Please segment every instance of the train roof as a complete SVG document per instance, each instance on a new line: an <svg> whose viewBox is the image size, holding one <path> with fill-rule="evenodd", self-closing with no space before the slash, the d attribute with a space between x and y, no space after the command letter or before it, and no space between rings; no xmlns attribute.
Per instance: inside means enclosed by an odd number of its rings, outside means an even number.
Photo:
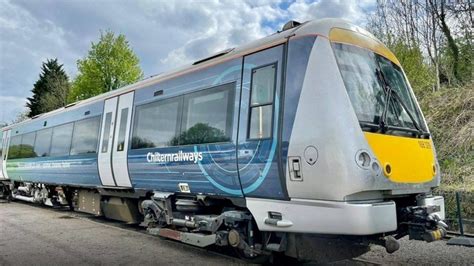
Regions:
<svg viewBox="0 0 474 266"><path fill-rule="evenodd" d="M286 42L288 38L309 35L321 36L327 38L330 30L334 27L348 29L367 35L375 39L375 37L364 29L354 25L347 21L342 19L322 19L320 20L315 20L299 23L291 21L286 24L282 30L268 36L237 47L218 52L205 58L197 60L191 64L166 72L146 78L134 83L115 90L86 99L69 104L64 107L45 113L36 116L18 123L6 126L1 130L7 130L19 125L26 123L39 117L45 118L65 110L70 110L120 95L130 91L139 89L179 76L220 63L225 61L243 56Z"/></svg>

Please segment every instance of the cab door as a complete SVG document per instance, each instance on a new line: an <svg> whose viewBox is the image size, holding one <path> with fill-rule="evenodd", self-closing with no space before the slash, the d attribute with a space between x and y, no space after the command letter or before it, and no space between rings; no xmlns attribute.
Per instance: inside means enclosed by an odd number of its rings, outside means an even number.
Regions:
<svg viewBox="0 0 474 266"><path fill-rule="evenodd" d="M131 92L105 100L100 136L98 161L100 178L103 185L113 187L131 187L131 183L129 178L127 158L128 150L128 142L131 123L130 123L134 92Z"/></svg>
<svg viewBox="0 0 474 266"><path fill-rule="evenodd" d="M238 159L239 173L243 192L246 197L285 198L286 194L280 172L279 152L280 148L279 137L279 129L280 109L283 66L284 45L280 45L244 57L244 69L242 79L242 88L238 143Z"/></svg>

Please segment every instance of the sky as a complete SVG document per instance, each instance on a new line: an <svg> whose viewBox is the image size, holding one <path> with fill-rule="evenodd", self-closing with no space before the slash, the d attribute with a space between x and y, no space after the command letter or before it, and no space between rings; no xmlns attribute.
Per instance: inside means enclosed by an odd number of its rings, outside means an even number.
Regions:
<svg viewBox="0 0 474 266"><path fill-rule="evenodd" d="M110 30L117 34L124 34L129 42L130 46L140 59L140 65L146 77L184 65L226 48L234 47L271 34L280 29L285 22L292 20L303 22L308 20L333 17L346 19L356 24L363 26L369 10L374 8L375 0L316 0L312 1L298 0L294 1L286 0L209 0L201 1L141 0L133 1L121 0L0 0L0 124L12 122L19 113L27 111L26 105L26 97L30 97L33 85L38 78L42 62L56 57L63 66L72 81L77 74L76 61L86 56L92 42L97 42L100 36L100 31Z"/></svg>

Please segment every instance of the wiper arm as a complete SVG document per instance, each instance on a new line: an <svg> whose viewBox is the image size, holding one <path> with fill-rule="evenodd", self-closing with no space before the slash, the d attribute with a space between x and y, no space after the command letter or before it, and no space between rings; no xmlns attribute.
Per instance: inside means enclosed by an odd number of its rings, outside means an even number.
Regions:
<svg viewBox="0 0 474 266"><path fill-rule="evenodd" d="M386 114L387 114L389 103L390 105L390 100L392 95L394 96L393 98L401 105L404 110L408 115L414 126L418 132L421 136L429 136L429 133L423 131L416 120L413 115L407 107L396 91L393 90L386 80L384 75L382 71L381 70L377 68L376 70L377 76L383 85L387 94L387 98L386 103L380 124L381 124L382 128L388 129L389 127L385 125ZM397 127L395 128L399 129L401 128ZM395 127L390 127L393 128Z"/></svg>
<svg viewBox="0 0 474 266"><path fill-rule="evenodd" d="M375 72L378 79L382 86L385 91L385 105L379 123L379 127L383 133L384 132L385 132L387 128L386 127L386 122L385 124L386 119L386 115L388 111L388 108L391 95L390 91L390 87L388 87L383 74L379 68L376 68Z"/></svg>
<svg viewBox="0 0 474 266"><path fill-rule="evenodd" d="M418 124L412 113L409 110L398 94L399 93L397 93L391 89L390 89L392 94L396 97L393 98L397 100L408 115L412 121L414 126L420 133L421 134L425 134L428 132L424 132Z"/></svg>
<svg viewBox="0 0 474 266"><path fill-rule="evenodd" d="M405 127L392 126L388 125L390 126L386 126L387 130L394 131L401 131L410 133L418 135L425 136L425 134L430 134L428 133L421 133L420 130L416 129L409 128Z"/></svg>
<svg viewBox="0 0 474 266"><path fill-rule="evenodd" d="M362 129L363 128L368 128L375 131L376 132L380 130L381 128L382 127L378 124L370 122L363 121L359 121L359 123Z"/></svg>

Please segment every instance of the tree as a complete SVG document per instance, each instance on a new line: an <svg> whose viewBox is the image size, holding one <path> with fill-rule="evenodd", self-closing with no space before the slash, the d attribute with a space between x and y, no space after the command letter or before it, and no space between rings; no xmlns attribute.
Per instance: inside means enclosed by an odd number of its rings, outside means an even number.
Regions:
<svg viewBox="0 0 474 266"><path fill-rule="evenodd" d="M474 65L473 61L474 57L474 48L472 44L472 40L469 36L467 38L463 40L459 40L459 45L458 43L460 53L459 64L459 72L458 74L461 80L462 81L466 83L468 82L472 82L474 77Z"/></svg>
<svg viewBox="0 0 474 266"><path fill-rule="evenodd" d="M413 1L377 0L377 5L368 20L368 27L376 36L391 48L398 47L415 53L409 53L406 58L418 62L420 54L414 51L419 50L424 60L425 68L420 69L433 71L434 77L432 86L434 91L439 90L442 84L452 85L451 84L472 82L472 58L472 25L473 21L472 12L472 4L462 1L437 1L433 0ZM416 84L415 79L419 79L419 75L411 75L412 84ZM426 91L427 86L422 86ZM406 64L402 65L407 68Z"/></svg>
<svg viewBox="0 0 474 266"><path fill-rule="evenodd" d="M399 60L404 69L404 70L411 85L415 92L419 95L423 94L425 92L430 90L435 80L432 69L424 62L424 58L420 49L418 45L410 47L403 43L404 42L399 41L390 47Z"/></svg>
<svg viewBox="0 0 474 266"><path fill-rule="evenodd" d="M39 79L36 81L32 90L33 96L26 99L28 100L26 105L29 109L28 117L32 117L36 115L56 109L67 104L66 100L56 97L59 95L67 95L69 91L69 84L68 77L63 68L63 65L58 63L58 59L49 59L45 62L43 62Z"/></svg>
<svg viewBox="0 0 474 266"><path fill-rule="evenodd" d="M187 130L183 131L180 135L175 137L170 141L171 145L185 145L199 143L209 143L222 142L229 141L229 139L222 130L208 125L207 123L197 123L191 127Z"/></svg>
<svg viewBox="0 0 474 266"><path fill-rule="evenodd" d="M421 36L421 44L425 49L432 66L433 66L435 73L435 82L433 91L437 91L441 88L440 73L440 46L442 38L438 23L436 23L436 16L432 10L432 6L427 2L430 0L425 0L425 3L421 2L421 1L417 3L423 11L424 16L420 16L420 22L418 25L418 30Z"/></svg>
<svg viewBox="0 0 474 266"><path fill-rule="evenodd" d="M99 43L91 43L91 48L85 58L77 61L78 74L73 84L72 90L68 101L73 102L79 100L86 99L96 95L116 89L134 82L142 78L143 73L139 65L139 59L134 53L124 35L115 36L112 31L101 32Z"/></svg>
<svg viewBox="0 0 474 266"><path fill-rule="evenodd" d="M45 93L43 97L39 100L40 104L45 111L53 110L64 106L68 104L68 96L70 89L70 84L68 80L57 76L51 76L46 79L46 85L51 89Z"/></svg>
<svg viewBox="0 0 474 266"><path fill-rule="evenodd" d="M29 118L28 113L29 115L29 111L22 111L24 112L17 113L16 117L12 120L10 124L14 124L19 123L28 119ZM5 126L9 125L7 124L9 123L5 123Z"/></svg>
<svg viewBox="0 0 474 266"><path fill-rule="evenodd" d="M451 54L452 60L452 64L453 74L456 79L460 81L459 74L459 49L448 25L445 1L439 1L428 0L432 11L437 18L437 22L447 41L448 47Z"/></svg>

